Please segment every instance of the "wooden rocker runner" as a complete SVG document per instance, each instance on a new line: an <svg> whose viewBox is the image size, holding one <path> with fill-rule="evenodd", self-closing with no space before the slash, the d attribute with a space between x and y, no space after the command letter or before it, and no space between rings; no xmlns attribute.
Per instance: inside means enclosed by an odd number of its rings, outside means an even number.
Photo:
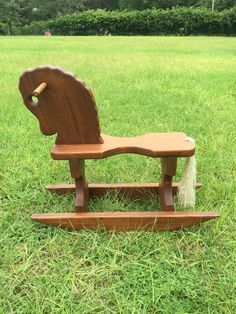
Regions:
<svg viewBox="0 0 236 314"><path fill-rule="evenodd" d="M75 192L76 196L75 213L32 214L33 220L46 224L79 230L84 228L93 229L102 228L121 231L126 230L171 230L181 228L203 222L218 217L216 212L178 212L174 211L173 197L177 194L178 184L172 182L172 178L176 175L177 157L192 157L196 151L192 142L186 141L185 133L150 133L138 137L128 138L116 137L100 134L99 120L95 100L91 91L80 79L58 67L44 66L28 70L20 77L19 88L26 106L38 119L42 133L46 135L57 134L56 141L51 152L52 158L56 160L68 160L71 174L75 181L75 184L50 185L45 188L49 191L61 194ZM161 158L162 172L160 183L120 184L88 184L85 175L85 160L103 158L122 153L132 153ZM161 211L149 212L87 212L89 197L100 197L110 190L116 190L121 194L132 199L138 199L146 197L150 192L160 197ZM202 184L196 184L195 188L199 188Z"/></svg>

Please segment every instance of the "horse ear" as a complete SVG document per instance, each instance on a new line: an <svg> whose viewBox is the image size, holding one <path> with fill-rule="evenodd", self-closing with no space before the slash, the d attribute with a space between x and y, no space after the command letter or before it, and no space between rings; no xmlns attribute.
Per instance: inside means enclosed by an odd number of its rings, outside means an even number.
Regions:
<svg viewBox="0 0 236 314"><path fill-rule="evenodd" d="M77 78L70 72L65 72L62 68L47 66L43 66L35 69L26 71L21 77L19 87L26 106L39 120L41 131L48 135L58 133L56 144L79 144L102 143L103 141L100 135L100 130L97 110L94 98L90 89L86 86L84 82ZM38 86L41 93L35 103L32 98L32 93ZM44 86L43 91L41 91L40 87ZM43 84L41 83L46 83L46 88Z"/></svg>

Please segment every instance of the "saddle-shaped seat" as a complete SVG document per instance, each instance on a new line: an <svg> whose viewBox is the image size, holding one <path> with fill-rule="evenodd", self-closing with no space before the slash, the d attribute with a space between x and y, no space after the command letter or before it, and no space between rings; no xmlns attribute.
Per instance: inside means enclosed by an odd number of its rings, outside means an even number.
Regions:
<svg viewBox="0 0 236 314"><path fill-rule="evenodd" d="M195 148L191 142L185 140L187 134L178 132L180 133L149 133L141 136L133 137L117 137L105 135L101 135L104 142L101 144L94 144L54 145L51 154L53 159L95 159L102 158L124 153L134 153L152 157L164 157L168 156L181 157L188 157L194 155Z"/></svg>
<svg viewBox="0 0 236 314"><path fill-rule="evenodd" d="M46 186L49 191L61 194L75 192L76 196L75 213L36 214L32 215L32 219L43 223L76 229L87 228L96 229L101 226L108 230L168 230L181 228L215 218L219 215L214 212L175 212L173 198L178 192L178 183L173 183L172 180L176 173L177 157L189 157L194 155L195 151L194 145L186 140L186 133L151 133L135 137L116 137L100 134L98 114L94 97L89 87L73 74L58 67L43 66L28 70L20 77L19 88L26 106L38 119L42 133L46 135L58 134L51 152L52 159L69 161L71 175L76 184L65 184ZM123 153L132 153L161 158L162 168L161 179L159 183L90 184L86 181L84 160L89 159L95 159L107 157ZM91 213L87 212L89 198L103 196L108 190L117 190L118 194L135 199L145 198L152 193L160 198L161 211L149 212L95 212ZM202 184L196 184L195 188L199 188Z"/></svg>

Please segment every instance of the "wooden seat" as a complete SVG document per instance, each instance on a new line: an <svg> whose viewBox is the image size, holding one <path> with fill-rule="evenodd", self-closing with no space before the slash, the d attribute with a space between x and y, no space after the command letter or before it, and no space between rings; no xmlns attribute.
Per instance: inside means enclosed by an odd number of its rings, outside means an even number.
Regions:
<svg viewBox="0 0 236 314"><path fill-rule="evenodd" d="M96 229L101 226L107 230L149 230L153 231L178 229L215 218L219 215L214 212L175 212L173 198L177 194L179 183L173 183L173 178L176 174L177 158L193 156L195 152L194 145L186 139L186 133L151 133L135 137L117 137L100 134L98 112L93 94L89 87L72 73L64 71L61 67L41 66L34 69L27 70L20 78L19 87L25 106L35 115L39 122L41 132L46 135L58 134L51 152L52 159L69 160L70 173L76 184L67 184L51 185L46 187L48 191L60 194L69 193L75 193L76 197L75 204L76 213L38 214L31 215L33 220L52 225L75 229L89 228ZM103 158L124 153L134 153L152 157L157 157L161 159L162 172L160 182L154 183L91 184L87 182L85 174L85 160ZM121 195L133 199L140 199L152 195L160 197L161 211L153 212L121 212L111 213L97 212L87 213L89 198L105 196L106 192L115 190ZM201 184L197 183L195 189L200 188Z"/></svg>
<svg viewBox="0 0 236 314"><path fill-rule="evenodd" d="M178 132L180 133L151 133L140 136L128 138L129 137L115 137L102 134L103 144L85 144L63 145L54 145L52 149L51 155L53 159L67 160L70 159L95 159L102 158L124 153L134 153L152 157L166 157L170 156L179 157L188 157L194 155L195 150L194 145L190 142L185 140L187 134Z"/></svg>

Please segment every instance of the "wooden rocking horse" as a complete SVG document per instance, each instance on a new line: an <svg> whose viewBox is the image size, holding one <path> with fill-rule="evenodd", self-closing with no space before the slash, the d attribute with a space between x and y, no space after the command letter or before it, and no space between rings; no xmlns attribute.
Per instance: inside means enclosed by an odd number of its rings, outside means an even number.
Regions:
<svg viewBox="0 0 236 314"><path fill-rule="evenodd" d="M62 68L49 66L43 66L25 71L20 79L19 88L26 106L38 119L42 133L46 135L52 135L57 133L56 141L51 152L52 159L69 161L71 177L75 179L75 184L50 185L46 187L48 191L60 194L75 192L76 196L75 213L33 214L31 219L46 224L79 230L84 228L93 229L102 228L119 231L128 230L171 230L181 228L203 222L218 217L216 212L178 212L174 211L173 196L177 194L178 184L171 182L176 173L177 157L189 157L194 155L195 151L194 145L190 142L185 140L186 136L184 133L151 133L137 137L129 138L116 137L100 134L98 114L94 97L90 89L78 78L69 72L65 72ZM162 173L160 183L120 184L88 184L85 175L85 159L99 159L124 153L134 153L152 157L161 157ZM131 212L87 212L89 197L100 197L110 190L117 190L119 194L135 199L141 199L152 193L160 197L161 211ZM202 184L196 184L195 188L199 188Z"/></svg>

